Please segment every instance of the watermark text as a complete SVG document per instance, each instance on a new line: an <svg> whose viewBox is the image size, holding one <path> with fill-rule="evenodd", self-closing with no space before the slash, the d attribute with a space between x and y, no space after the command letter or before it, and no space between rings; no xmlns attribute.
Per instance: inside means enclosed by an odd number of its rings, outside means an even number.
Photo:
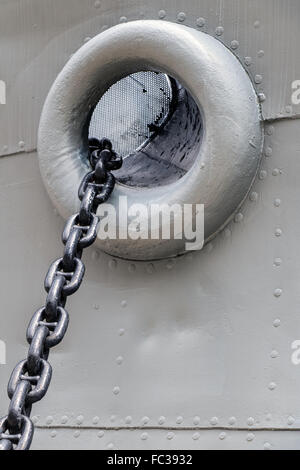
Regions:
<svg viewBox="0 0 300 470"><path fill-rule="evenodd" d="M129 204L126 196L120 196L117 205L106 203L99 206L97 214L100 218L101 222L98 232L98 238L102 240L111 239L109 240L119 239L144 240L148 239L155 240L185 240L185 250L198 250L202 249L204 242L204 204L175 204L171 205L165 204L151 204L147 205L139 203Z"/></svg>
<svg viewBox="0 0 300 470"><path fill-rule="evenodd" d="M0 340L0 365L5 365L6 363L6 343L2 340Z"/></svg>
<svg viewBox="0 0 300 470"><path fill-rule="evenodd" d="M6 85L4 81L2 80L0 80L0 104L1 104L5 105L6 103Z"/></svg>

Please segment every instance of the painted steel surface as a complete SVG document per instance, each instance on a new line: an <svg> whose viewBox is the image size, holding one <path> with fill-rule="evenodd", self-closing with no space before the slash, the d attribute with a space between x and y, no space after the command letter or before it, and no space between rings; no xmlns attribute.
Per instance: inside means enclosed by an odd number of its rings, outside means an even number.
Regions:
<svg viewBox="0 0 300 470"><path fill-rule="evenodd" d="M54 372L53 381L46 399L34 409L37 429L34 448L242 448L257 449L300 448L299 367L292 362L292 344L300 336L299 297L300 260L299 244L300 226L298 221L300 160L299 105L291 104L291 83L300 77L300 64L296 48L299 41L298 22L300 13L298 1L243 1L135 2L26 0L22 1L1 1L2 66L0 79L6 82L6 104L0 104L2 154L13 154L0 159L0 204L3 221L0 229L2 245L0 340L6 347L6 364L0 364L0 415L5 414L8 401L5 388L12 367L26 351L25 330L32 311L43 303L42 283L49 261L56 258L61 246L59 238L63 222L50 201L42 183L35 151L37 128L43 103L51 84L59 71L84 40L121 21L160 18L192 26L217 37L234 51L246 68L259 92L265 95L262 108L265 125L265 143L263 160L252 190L234 220L201 252L169 260L150 262L129 262L110 257L97 249L86 255L87 277L80 294L70 301L71 322L67 338L51 357ZM89 321L82 325L82 311Z"/></svg>

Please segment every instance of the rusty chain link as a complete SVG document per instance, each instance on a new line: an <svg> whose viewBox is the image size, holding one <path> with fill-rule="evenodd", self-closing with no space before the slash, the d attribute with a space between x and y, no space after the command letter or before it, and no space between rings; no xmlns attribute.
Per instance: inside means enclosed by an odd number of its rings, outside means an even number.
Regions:
<svg viewBox="0 0 300 470"><path fill-rule="evenodd" d="M61 342L68 328L69 316L64 307L68 296L74 294L80 286L85 272L85 267L81 259L83 249L91 245L96 240L99 218L96 214L98 206L106 201L114 189L115 179L111 171L119 169L122 165L122 159L113 151L111 142L107 139L98 140L89 138L89 159L92 169L83 179L79 187L78 196L81 202L79 212L71 216L66 223L62 236L64 247L63 256L52 263L46 276L44 285L47 295L45 306L38 310L33 316L28 327L26 336L29 344L29 351L26 359L17 364L11 375L8 385L8 395L10 399L10 403L7 416L0 419L0 450L26 450L30 448L34 431L34 427L30 417L32 404L42 399L46 393L50 384L52 373L52 368L48 361L49 350Z"/></svg>

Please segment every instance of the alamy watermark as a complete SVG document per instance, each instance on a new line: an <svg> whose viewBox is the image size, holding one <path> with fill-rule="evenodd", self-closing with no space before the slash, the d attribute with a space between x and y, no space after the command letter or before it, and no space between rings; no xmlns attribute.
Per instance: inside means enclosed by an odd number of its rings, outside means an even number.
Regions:
<svg viewBox="0 0 300 470"><path fill-rule="evenodd" d="M2 80L0 80L0 104L4 104L5 106L6 102L6 83Z"/></svg>
<svg viewBox="0 0 300 470"><path fill-rule="evenodd" d="M5 365L6 363L6 343L2 340L0 340L0 365Z"/></svg>
<svg viewBox="0 0 300 470"><path fill-rule="evenodd" d="M297 105L299 105L300 103L300 80L297 80L293 81L291 86L292 90L291 100L292 104Z"/></svg>
<svg viewBox="0 0 300 470"><path fill-rule="evenodd" d="M127 196L120 196L117 205L106 203L99 206L97 214L100 218L100 224L98 232L98 238L102 240L126 239L137 240L141 239L162 240L174 239L175 240L185 240L185 250L198 250L202 249L204 242L204 204L175 204L171 205L165 204L144 204L138 203L128 204Z"/></svg>
<svg viewBox="0 0 300 470"><path fill-rule="evenodd" d="M291 348L293 351L293 353L291 355L291 360L292 364L297 365L299 365L300 363L300 340L294 340L291 344Z"/></svg>

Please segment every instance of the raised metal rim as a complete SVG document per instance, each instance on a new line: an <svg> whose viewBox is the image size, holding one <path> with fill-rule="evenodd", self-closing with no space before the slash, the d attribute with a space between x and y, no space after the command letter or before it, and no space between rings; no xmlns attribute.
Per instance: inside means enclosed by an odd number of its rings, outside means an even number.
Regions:
<svg viewBox="0 0 300 470"><path fill-rule="evenodd" d="M263 137L258 100L249 77L235 56L222 44L208 35L184 26L169 22L141 20L115 26L93 38L74 54L57 78L50 91L43 109L39 130L38 148L41 171L48 193L61 214L66 218L78 208L76 194L79 183L87 169L86 159L87 151L87 124L92 109L106 90L120 78L140 70L154 70L163 72L175 78L192 94L202 113L204 126L202 142L196 162L186 175L174 183L156 188L135 189L117 185L110 201L116 205L120 195L126 195L129 203L160 203L175 204L197 203L205 205L205 239L211 238L230 218L245 197L255 176L261 153ZM98 240L98 245L107 252L117 256L132 259L154 259L177 255L185 251L185 240L129 240Z"/></svg>

